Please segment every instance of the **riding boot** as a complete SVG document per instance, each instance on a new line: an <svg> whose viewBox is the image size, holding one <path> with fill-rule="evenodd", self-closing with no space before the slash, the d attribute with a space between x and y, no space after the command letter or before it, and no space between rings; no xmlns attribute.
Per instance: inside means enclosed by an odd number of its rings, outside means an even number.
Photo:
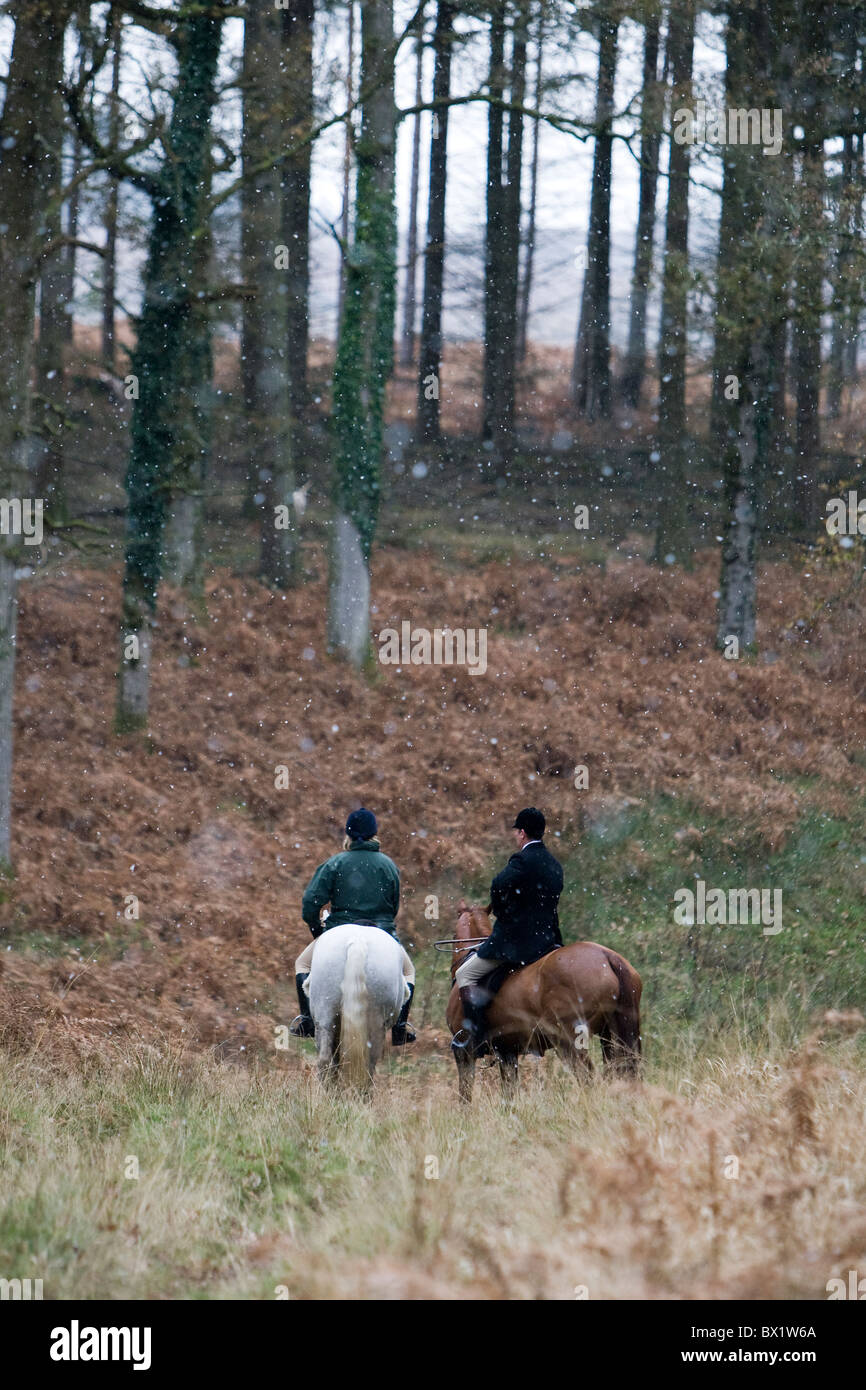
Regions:
<svg viewBox="0 0 866 1390"><path fill-rule="evenodd" d="M296 974L296 987L300 1010L300 1014L295 1018L290 1026L289 1031L293 1036L310 1038L315 1036L314 1022L310 1010L309 999L303 987L305 982L308 978L309 972Z"/></svg>
<svg viewBox="0 0 866 1390"><path fill-rule="evenodd" d="M399 1016L392 1028L391 1037L392 1045L399 1046L416 1041L416 1036L413 1030L407 1026L408 1017L411 1006L415 988L414 983L408 983L409 996L403 1005Z"/></svg>
<svg viewBox="0 0 866 1390"><path fill-rule="evenodd" d="M474 986L468 986L458 989L462 1009L463 1027L454 1035L451 1045L452 1051L464 1053L475 1058L485 1055L489 1050L486 1040L486 1015L487 1003L480 1003Z"/></svg>

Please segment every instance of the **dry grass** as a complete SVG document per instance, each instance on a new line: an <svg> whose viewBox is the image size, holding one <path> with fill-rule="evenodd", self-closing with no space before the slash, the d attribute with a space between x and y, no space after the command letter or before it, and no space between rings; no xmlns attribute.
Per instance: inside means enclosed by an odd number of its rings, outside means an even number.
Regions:
<svg viewBox="0 0 866 1390"><path fill-rule="evenodd" d="M670 1057L640 1083L576 1082L552 1059L524 1067L524 1088L512 1108L501 1101L494 1072L485 1070L472 1108L458 1106L451 1069L432 1056L383 1076L371 1104L320 1092L310 1070L244 1072L163 1048L118 1049L82 1069L61 1072L33 1055L0 1060L0 1148L5 1176L0 1217L0 1266L9 1277L42 1277L48 1298L271 1298L434 1299L825 1298L827 1280L866 1261L866 1176L861 1159L866 1070L858 1039L862 1018L830 1016L794 1056L774 1045L772 1025L760 1054L741 1045ZM138 1159L139 1178L126 1177L130 1156Z"/></svg>

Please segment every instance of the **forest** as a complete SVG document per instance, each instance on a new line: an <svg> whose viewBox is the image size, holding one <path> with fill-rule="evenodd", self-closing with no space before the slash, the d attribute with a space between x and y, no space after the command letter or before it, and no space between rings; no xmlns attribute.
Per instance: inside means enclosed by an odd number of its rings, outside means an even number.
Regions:
<svg viewBox="0 0 866 1390"><path fill-rule="evenodd" d="M5 0L0 12L0 1135L7 1181L0 1197L0 1279L39 1278L56 1299L822 1299L866 1261L866 1182L859 1154L866 1092L865 593L866 3L850 0ZM483 1067L471 1111L459 1110L447 1015L448 959L432 943L452 939L461 899L484 905L522 807L539 806L566 879L558 913L566 945L587 939L623 953L644 979L641 1078L594 1077L581 1084L553 1054L522 1059L520 1094L508 1105ZM415 968L414 1044L388 1049L368 1101L321 1089L313 1043L290 1037L304 889L359 807L371 808L402 880L397 933ZM516 1161L495 1189L482 1176L508 1152ZM520 1164L540 1174L526 1196Z"/></svg>

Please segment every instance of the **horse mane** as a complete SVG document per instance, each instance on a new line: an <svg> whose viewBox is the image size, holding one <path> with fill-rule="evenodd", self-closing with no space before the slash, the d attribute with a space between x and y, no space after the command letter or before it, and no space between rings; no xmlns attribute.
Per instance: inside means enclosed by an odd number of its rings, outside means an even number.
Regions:
<svg viewBox="0 0 866 1390"><path fill-rule="evenodd" d="M479 905L469 906L462 897L458 905L458 925L461 918L468 914L473 928L472 935L489 935L491 931L490 916L492 904L485 907Z"/></svg>

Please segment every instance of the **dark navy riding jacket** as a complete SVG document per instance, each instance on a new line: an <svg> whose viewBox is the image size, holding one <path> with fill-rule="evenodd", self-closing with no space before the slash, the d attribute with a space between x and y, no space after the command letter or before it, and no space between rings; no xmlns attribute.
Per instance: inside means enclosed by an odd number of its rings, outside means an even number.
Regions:
<svg viewBox="0 0 866 1390"><path fill-rule="evenodd" d="M563 888L563 871L560 864L541 842L534 842L511 856L506 866L494 879L491 886L491 902L495 922L491 935L477 951L478 958L503 960L517 966L532 963L562 943L558 920L558 901Z"/></svg>

